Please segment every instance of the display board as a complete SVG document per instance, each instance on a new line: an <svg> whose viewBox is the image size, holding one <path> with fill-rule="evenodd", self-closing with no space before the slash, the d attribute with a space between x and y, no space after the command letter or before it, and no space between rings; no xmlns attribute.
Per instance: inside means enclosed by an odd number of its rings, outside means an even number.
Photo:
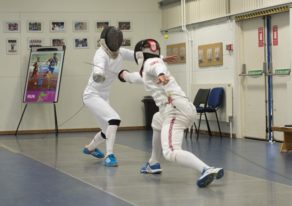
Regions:
<svg viewBox="0 0 292 206"><path fill-rule="evenodd" d="M54 47L32 47L31 49L29 61L26 78L26 82L24 91L23 100L24 103L55 103L58 101L62 72L65 53L65 46L58 46Z"/></svg>

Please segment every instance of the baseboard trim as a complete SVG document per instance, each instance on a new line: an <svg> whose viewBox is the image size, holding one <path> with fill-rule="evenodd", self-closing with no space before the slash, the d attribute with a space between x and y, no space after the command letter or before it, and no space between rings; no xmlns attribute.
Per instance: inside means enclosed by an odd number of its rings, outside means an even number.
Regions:
<svg viewBox="0 0 292 206"><path fill-rule="evenodd" d="M58 132L61 133L67 133L84 132L97 132L101 130L98 128L75 128L73 129L59 129ZM46 129L44 130L20 130L18 131L18 135L25 134L44 134L55 133L55 130L53 129ZM143 126L136 126L134 127L120 127L119 126L118 131L128 131L141 130L145 130L145 127ZM15 135L15 131L0 131L0 135Z"/></svg>

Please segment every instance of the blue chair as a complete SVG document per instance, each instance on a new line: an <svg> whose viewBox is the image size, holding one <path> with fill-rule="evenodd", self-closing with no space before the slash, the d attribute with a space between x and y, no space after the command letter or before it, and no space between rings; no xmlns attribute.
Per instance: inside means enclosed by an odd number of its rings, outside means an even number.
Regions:
<svg viewBox="0 0 292 206"><path fill-rule="evenodd" d="M218 118L217 110L223 105L224 93L224 88L220 87L216 87L211 89L208 99L207 107L206 107L202 110L206 113L215 113L216 118L218 127L219 128L220 136L222 139L222 135L220 126ZM206 121L208 121L207 118Z"/></svg>

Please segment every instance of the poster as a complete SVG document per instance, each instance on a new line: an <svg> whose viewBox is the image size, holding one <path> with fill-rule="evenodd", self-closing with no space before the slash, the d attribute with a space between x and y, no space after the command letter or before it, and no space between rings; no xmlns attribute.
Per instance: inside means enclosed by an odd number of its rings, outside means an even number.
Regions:
<svg viewBox="0 0 292 206"><path fill-rule="evenodd" d="M58 97L60 85L63 64L65 51L65 47L33 47L31 50L26 79L23 101L25 103L54 103L58 101Z"/></svg>
<svg viewBox="0 0 292 206"><path fill-rule="evenodd" d="M219 42L221 43L216 43L204 45L199 45L198 48L198 61L199 67L219 66L222 65L223 65L223 43Z"/></svg>

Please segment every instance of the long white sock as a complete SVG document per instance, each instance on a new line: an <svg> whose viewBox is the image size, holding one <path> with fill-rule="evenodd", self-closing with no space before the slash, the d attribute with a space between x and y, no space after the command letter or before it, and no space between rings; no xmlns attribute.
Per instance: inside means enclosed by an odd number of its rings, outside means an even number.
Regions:
<svg viewBox="0 0 292 206"><path fill-rule="evenodd" d="M101 132L98 132L88 145L86 146L90 152L91 151L92 151L96 148L97 148L98 145L105 141L105 139L101 136Z"/></svg>
<svg viewBox="0 0 292 206"><path fill-rule="evenodd" d="M115 142L116 134L118 126L116 125L109 125L106 132L106 156L109 156L107 155L113 154L113 147Z"/></svg>
<svg viewBox="0 0 292 206"><path fill-rule="evenodd" d="M152 143L152 152L151 156L149 160L149 162L151 165L157 163L161 158L162 153L161 142L161 131L157 130L153 130Z"/></svg>
<svg viewBox="0 0 292 206"><path fill-rule="evenodd" d="M192 153L187 151L181 150L175 150L174 153L174 158L177 163L183 166L192 168L197 170L200 172L202 172L204 168L208 168L209 166L206 164L196 156Z"/></svg>

